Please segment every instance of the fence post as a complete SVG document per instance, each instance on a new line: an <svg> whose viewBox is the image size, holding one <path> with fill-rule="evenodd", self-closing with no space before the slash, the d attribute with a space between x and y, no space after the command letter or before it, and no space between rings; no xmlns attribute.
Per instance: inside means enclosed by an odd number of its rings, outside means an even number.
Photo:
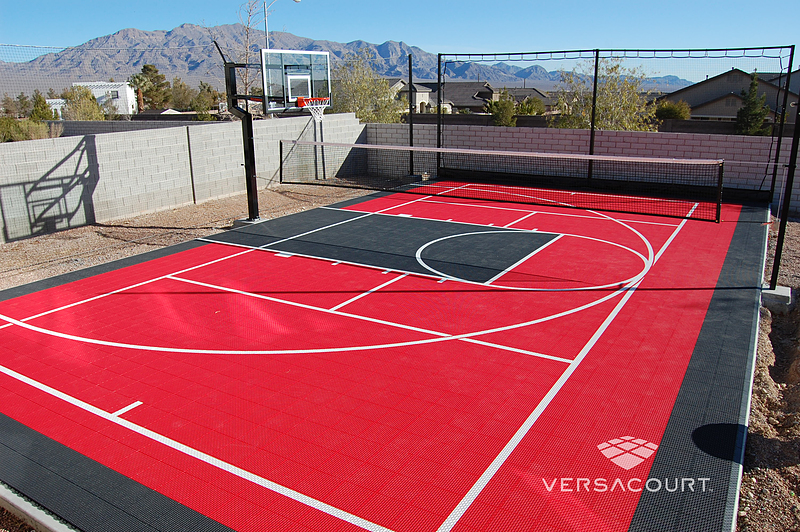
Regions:
<svg viewBox="0 0 800 532"><path fill-rule="evenodd" d="M797 105L794 133L788 166L788 170L785 187L784 199L780 222L779 232L777 240L771 280L770 285L770 290L775 290L777 286L780 263L790 208L794 177L797 164L798 150L798 144L800 144L800 105Z"/></svg>
<svg viewBox="0 0 800 532"><path fill-rule="evenodd" d="M786 77L780 124L779 126L777 143L775 151L775 155L772 178L769 195L771 204L774 199L775 186L777 179L777 173L783 137L786 114L788 110L788 96L790 91L791 67L793 63L793 59L795 48L793 44L790 49L790 53Z"/></svg>

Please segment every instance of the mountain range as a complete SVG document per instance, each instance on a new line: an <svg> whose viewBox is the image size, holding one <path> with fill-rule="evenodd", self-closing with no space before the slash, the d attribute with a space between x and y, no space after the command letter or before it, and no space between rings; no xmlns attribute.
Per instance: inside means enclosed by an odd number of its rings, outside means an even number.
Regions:
<svg viewBox="0 0 800 532"><path fill-rule="evenodd" d="M45 92L52 87L57 93L77 81L122 81L139 72L144 64L153 64L170 82L176 77L193 87L203 81L219 88L224 88L222 61L213 43L215 39L230 61L258 63L257 54L244 58L246 36L245 27L240 24L206 27L190 24L184 24L168 31L144 31L136 29L125 29L58 52L46 54L24 63L0 62L0 94L30 93L35 89ZM373 54L372 67L383 77L408 77L408 54L413 54L415 80L436 80L438 56L402 42L390 41L375 45L361 40L345 43L310 39L283 32L270 32L270 48L278 49L329 51L334 65L348 54L367 48ZM528 86L550 91L559 83L561 72L547 70L537 65L524 68L502 63L493 64L466 62L447 65L447 79L488 81L497 86ZM692 83L673 76L647 79L647 88L669 93ZM251 50L256 50L265 44L265 32L250 28L249 41Z"/></svg>

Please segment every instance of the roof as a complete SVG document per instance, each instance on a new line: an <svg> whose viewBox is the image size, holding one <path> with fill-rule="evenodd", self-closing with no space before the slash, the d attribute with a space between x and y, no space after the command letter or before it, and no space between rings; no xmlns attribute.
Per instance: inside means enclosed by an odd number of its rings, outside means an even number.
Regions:
<svg viewBox="0 0 800 532"><path fill-rule="evenodd" d="M784 77L788 75L785 71L781 73L759 73L759 79L763 79L781 87L784 83ZM789 91L795 93L800 93L800 69L796 70L796 71L789 73Z"/></svg>
<svg viewBox="0 0 800 532"><path fill-rule="evenodd" d="M752 75L735 68L715 76L665 95L660 98L674 101L683 100L693 107L704 104L730 94L738 94L747 89ZM769 91L773 95L777 92L782 93L783 89L772 83L759 77L759 95ZM775 98L767 97L767 104L772 108L775 103ZM790 92L793 101L797 99L797 94Z"/></svg>

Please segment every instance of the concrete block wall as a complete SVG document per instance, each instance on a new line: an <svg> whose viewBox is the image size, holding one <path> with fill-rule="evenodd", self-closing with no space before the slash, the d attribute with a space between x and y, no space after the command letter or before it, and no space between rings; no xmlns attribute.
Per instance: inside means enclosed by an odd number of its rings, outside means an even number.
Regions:
<svg viewBox="0 0 800 532"><path fill-rule="evenodd" d="M133 216L231 195L245 190L241 123L228 122L18 142L0 144L0 220L2 224L2 243L58 230ZM278 139L314 139L314 122L308 115L291 118L257 121L254 128L259 186L263 187L277 182L278 168ZM363 140L364 128L352 114L327 115L321 131L327 141L349 143Z"/></svg>
<svg viewBox="0 0 800 532"><path fill-rule="evenodd" d="M769 190L772 177L773 166L767 164L776 141L769 137L702 134L617 131L597 131L595 141L595 154L604 155L666 158L721 159L725 161L725 187L746 190ZM586 130L546 128L510 128L490 126L463 126L455 125L444 128L443 143L446 148L545 152L550 153L588 153L590 132ZM369 144L408 145L408 124L367 124L367 140ZM416 146L436 147L436 125L415 124L414 139ZM776 190L781 190L784 183L791 139L783 137ZM791 211L793 216L800 216L800 183L792 193Z"/></svg>
<svg viewBox="0 0 800 532"><path fill-rule="evenodd" d="M63 127L62 137L71 136L81 136L93 134L146 130L192 126L211 125L216 124L214 122L159 120L141 121L119 120L111 120L107 121L55 121L49 122Z"/></svg>
<svg viewBox="0 0 800 532"><path fill-rule="evenodd" d="M95 222L93 195L98 181L97 172L98 160L93 138L76 137L27 141L0 144L0 217L2 221L2 237L4 242Z"/></svg>
<svg viewBox="0 0 800 532"><path fill-rule="evenodd" d="M133 216L188 204L193 201L189 167L189 161L184 128L165 129L86 136L87 141L94 143L97 155L97 185L92 195L95 217L98 222Z"/></svg>

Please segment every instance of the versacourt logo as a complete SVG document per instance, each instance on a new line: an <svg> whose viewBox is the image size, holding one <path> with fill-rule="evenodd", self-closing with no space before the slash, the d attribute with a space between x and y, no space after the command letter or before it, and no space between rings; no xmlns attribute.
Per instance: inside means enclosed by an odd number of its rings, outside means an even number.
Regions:
<svg viewBox="0 0 800 532"><path fill-rule="evenodd" d="M658 445L649 442L643 439L637 438L630 436L624 436L601 443L597 447L601 453L615 464L624 469L629 470L640 464L652 455L658 449Z"/></svg>

